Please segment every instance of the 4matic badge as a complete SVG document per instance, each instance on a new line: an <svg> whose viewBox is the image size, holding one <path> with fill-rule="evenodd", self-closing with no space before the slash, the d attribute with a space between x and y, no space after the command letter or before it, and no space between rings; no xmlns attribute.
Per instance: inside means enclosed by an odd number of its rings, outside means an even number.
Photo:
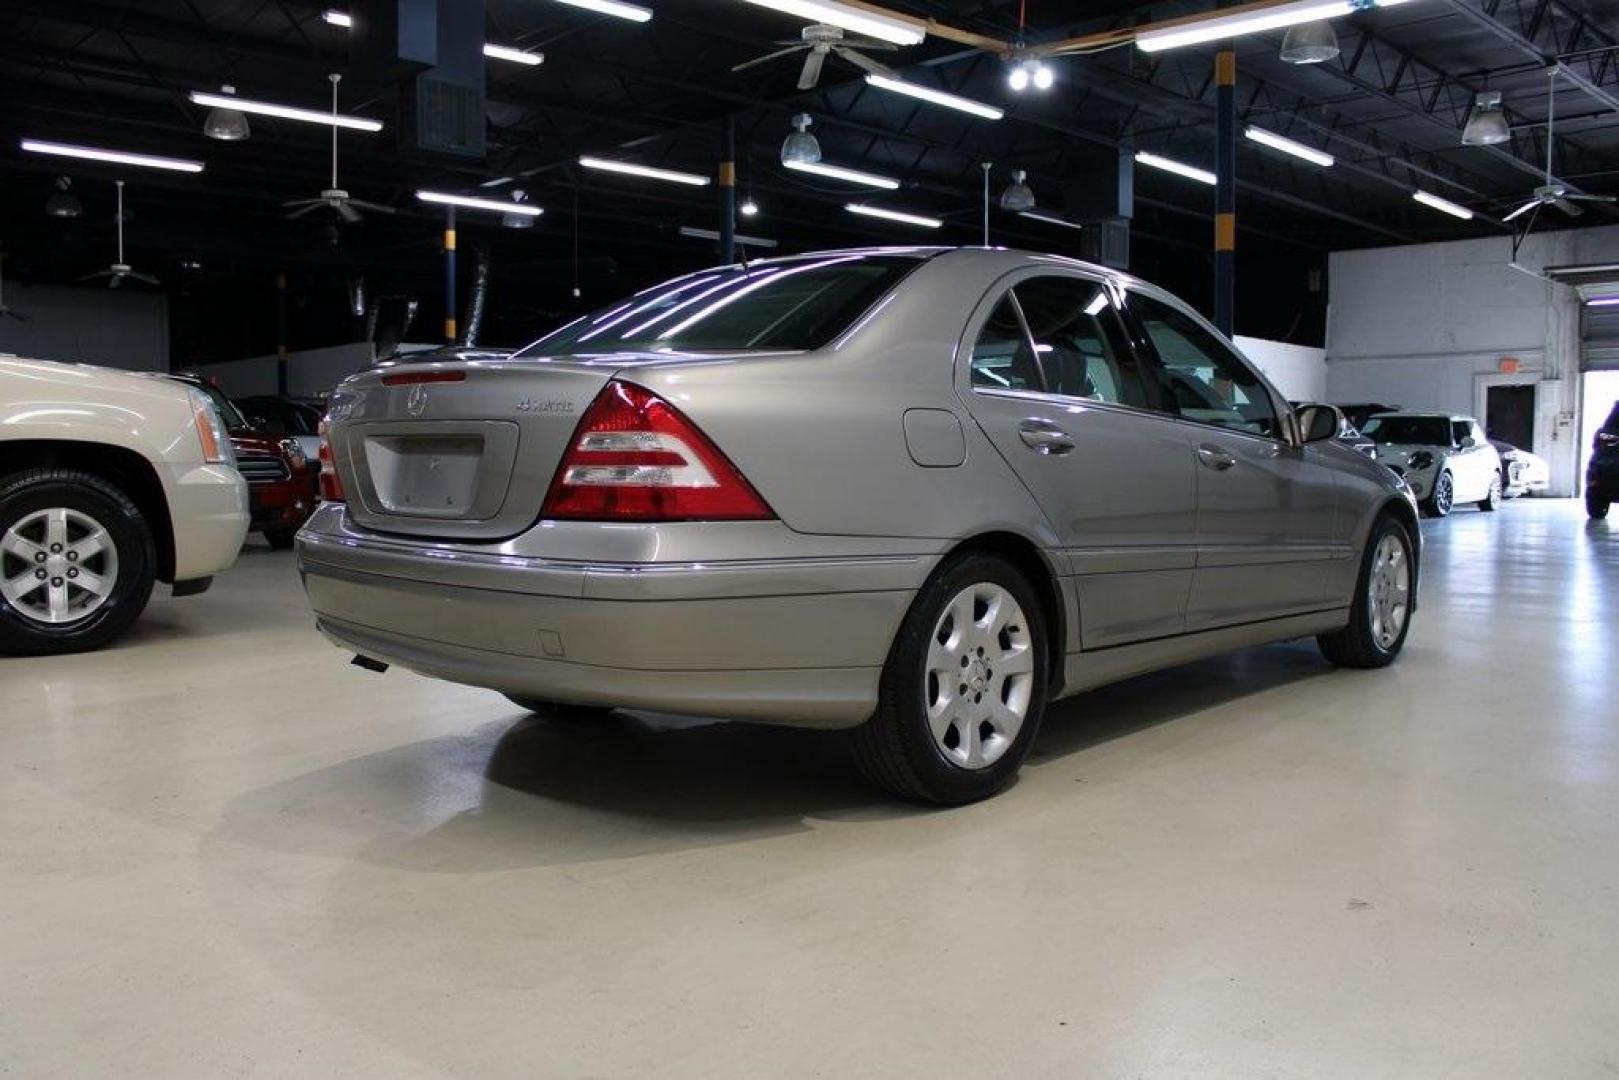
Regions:
<svg viewBox="0 0 1619 1080"><path fill-rule="evenodd" d="M515 407L517 411L525 413L550 414L571 414L574 410L574 403L570 401L553 399L549 400L542 400L529 397L525 397L516 403Z"/></svg>

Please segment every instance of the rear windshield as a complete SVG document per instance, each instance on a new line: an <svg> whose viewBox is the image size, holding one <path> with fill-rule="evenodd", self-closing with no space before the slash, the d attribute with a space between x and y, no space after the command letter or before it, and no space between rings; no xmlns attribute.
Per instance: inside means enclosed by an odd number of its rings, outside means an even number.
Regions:
<svg viewBox="0 0 1619 1080"><path fill-rule="evenodd" d="M1450 423L1443 417L1416 417L1382 416L1370 418L1361 429L1362 433L1380 444L1398 444L1448 447L1452 445Z"/></svg>
<svg viewBox="0 0 1619 1080"><path fill-rule="evenodd" d="M920 263L915 256L850 254L812 257L744 268L734 267L688 275L640 293L626 301L569 323L516 354L517 358L636 351L690 351L813 350L829 343Z"/></svg>

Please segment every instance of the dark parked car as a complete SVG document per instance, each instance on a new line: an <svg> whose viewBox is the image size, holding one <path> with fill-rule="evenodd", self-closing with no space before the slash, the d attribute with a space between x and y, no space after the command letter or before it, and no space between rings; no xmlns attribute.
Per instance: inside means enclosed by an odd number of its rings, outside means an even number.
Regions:
<svg viewBox="0 0 1619 1080"><path fill-rule="evenodd" d="M1605 519L1612 503L1619 501L1619 402L1616 402L1608 417L1594 437L1593 454L1588 467L1586 479L1586 504L1589 516L1594 519Z"/></svg>
<svg viewBox="0 0 1619 1080"><path fill-rule="evenodd" d="M1379 413L1400 411L1400 406L1375 403L1349 403L1336 406L1356 429L1363 429L1370 417Z"/></svg>
<svg viewBox="0 0 1619 1080"><path fill-rule="evenodd" d="M197 388L209 396L225 425L235 451L237 467L248 484L251 520L249 530L261 532L272 549L290 548L298 530L313 512L317 501L317 466L305 456L297 441L258 430L217 386L195 374L175 374L167 377Z"/></svg>

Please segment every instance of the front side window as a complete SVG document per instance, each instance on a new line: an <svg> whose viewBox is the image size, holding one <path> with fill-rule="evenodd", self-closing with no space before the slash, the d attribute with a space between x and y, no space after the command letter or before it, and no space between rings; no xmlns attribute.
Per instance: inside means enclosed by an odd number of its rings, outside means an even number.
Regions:
<svg viewBox="0 0 1619 1080"><path fill-rule="evenodd" d="M1145 384L1133 354L1123 340L1110 294L1102 284L1075 277L1041 276L1018 283L1014 290L1026 320L1048 391L1068 396L1144 408L1148 407Z"/></svg>
<svg viewBox="0 0 1619 1080"><path fill-rule="evenodd" d="M919 256L850 254L782 260L748 267L734 266L686 276L642 292L619 304L571 322L515 354L516 358L612 353L626 351L806 351L830 343L922 261Z"/></svg>
<svg viewBox="0 0 1619 1080"><path fill-rule="evenodd" d="M1177 307L1135 292L1130 296L1130 306L1154 347L1160 361L1163 396L1167 408L1182 418L1273 438L1282 438L1282 428L1267 390L1254 372L1213 334Z"/></svg>
<svg viewBox="0 0 1619 1080"><path fill-rule="evenodd" d="M987 389L1038 391L1042 389L1033 351L1011 294L1007 293L999 300L982 327L973 345L970 361L970 382L972 386Z"/></svg>

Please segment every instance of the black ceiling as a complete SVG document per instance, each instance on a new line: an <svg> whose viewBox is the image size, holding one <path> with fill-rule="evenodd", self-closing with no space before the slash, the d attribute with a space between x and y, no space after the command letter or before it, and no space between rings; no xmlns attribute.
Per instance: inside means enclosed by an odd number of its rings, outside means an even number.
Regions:
<svg viewBox="0 0 1619 1080"><path fill-rule="evenodd" d="M341 184L357 197L398 207L399 214L332 229L324 212L288 223L279 204L326 187L328 133L320 127L253 116L253 138L239 144L206 140L188 91L232 83L245 96L324 107L328 72L350 70L350 34L321 20L322 5L291 0L0 0L0 239L11 256L7 272L30 281L65 281L110 262L112 177L128 179L130 262L161 275L174 293L181 360L258 351L274 328L268 281L284 269L296 290L294 345L340 337L345 282L364 275L371 290L438 298L438 215L413 199L417 187L468 191L508 175L547 211L532 231L504 231L492 217L463 217L463 262L481 245L493 253L492 339L518 340L574 309L713 259L713 247L677 235L680 224L715 227L716 193L581 171L577 155L599 152L712 175L725 120L735 122L740 183L765 209L741 229L777 239L785 250L875 242L978 242L982 162L1026 170L1043 208L1073 209L1077 182L1126 145L1213 166L1213 47L1146 54L1132 47L1058 59L1053 90L1013 95L1000 58L937 38L889 57L908 77L1006 107L1007 119L993 123L870 89L850 65L830 60L816 92L796 91L796 56L733 74L730 68L797 34L802 22L733 0L649 0L656 17L643 25L591 14L547 0L488 0L488 40L544 51L540 67L489 63L487 159L431 158L400 152L393 97L345 98L343 109L385 121L383 135L341 135ZM1499 219L1528 195L1545 167L1546 56L1565 57L1557 86L1556 172L1578 190L1619 191L1619 0L1415 0L1339 20L1340 59L1305 68L1279 62L1279 34L1240 39L1238 98L1246 120L1331 151L1340 164L1321 170L1246 143L1239 148L1239 331L1302 339L1320 335L1319 273L1330 250L1482 235L1509 237ZM1134 267L1200 302L1206 299L1213 191L1178 177L1137 169ZM903 178L903 189L869 200L941 216L948 226L930 235L846 215L847 187L785 171L776 157L792 114L810 112L827 158ZM1200 9L1198 4L1064 4L1027 0L1024 36L1030 44ZM202 159L208 170L197 177L52 160L18 151L26 136ZM894 2L893 7L1009 41L1018 34L1018 2ZM1514 141L1495 148L1462 148L1458 137L1474 92L1503 91ZM996 213L995 243L1074 252L1076 233ZM42 213L54 177L70 175L88 213L68 223ZM1419 186L1479 212L1466 224L1412 202ZM1591 203L1578 223L1552 212L1538 227L1619 222L1619 210Z"/></svg>

